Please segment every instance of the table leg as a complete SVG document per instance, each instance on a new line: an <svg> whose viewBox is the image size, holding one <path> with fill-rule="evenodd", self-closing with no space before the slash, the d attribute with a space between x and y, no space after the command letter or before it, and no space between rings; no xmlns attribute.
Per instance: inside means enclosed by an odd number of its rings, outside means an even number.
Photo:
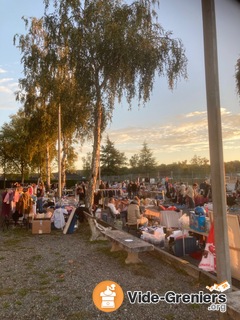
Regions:
<svg viewBox="0 0 240 320"><path fill-rule="evenodd" d="M112 252L121 251L122 249L116 242L112 242L112 246L110 251Z"/></svg>
<svg viewBox="0 0 240 320"><path fill-rule="evenodd" d="M141 261L138 257L138 253L134 252L128 252L128 255L125 261L126 264L137 263L142 263L142 259Z"/></svg>

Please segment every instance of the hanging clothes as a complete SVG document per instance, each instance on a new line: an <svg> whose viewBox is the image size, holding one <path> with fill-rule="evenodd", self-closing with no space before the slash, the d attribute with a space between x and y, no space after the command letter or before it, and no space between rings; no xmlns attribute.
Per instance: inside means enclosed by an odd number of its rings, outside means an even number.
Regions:
<svg viewBox="0 0 240 320"><path fill-rule="evenodd" d="M29 214L31 209L32 203L32 199L28 192L23 192L19 200L19 207L18 205L19 214L24 214L22 215Z"/></svg>
<svg viewBox="0 0 240 320"><path fill-rule="evenodd" d="M11 207L12 205L12 211L14 214L17 209L16 206L17 208L17 204L20 198L20 193L18 189L18 188L14 190L13 193L13 199Z"/></svg>
<svg viewBox="0 0 240 320"><path fill-rule="evenodd" d="M2 210L1 212L2 216L3 216L7 217L6 216L10 217L11 213L11 204L12 198L10 193L13 191L10 192L10 190L5 190L2 194Z"/></svg>

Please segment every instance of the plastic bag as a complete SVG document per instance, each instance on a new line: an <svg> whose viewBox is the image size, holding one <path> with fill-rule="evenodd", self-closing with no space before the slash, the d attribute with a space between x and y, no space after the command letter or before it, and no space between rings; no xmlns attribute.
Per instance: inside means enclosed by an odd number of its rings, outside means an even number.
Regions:
<svg viewBox="0 0 240 320"><path fill-rule="evenodd" d="M179 220L179 225L181 229L188 228L189 226L189 214L188 216L185 212L179 219L178 222Z"/></svg>
<svg viewBox="0 0 240 320"><path fill-rule="evenodd" d="M212 224L211 226L205 247L204 253L203 254L202 259L198 267L206 271L211 272L211 271L216 272L216 255L215 250L214 231L214 225Z"/></svg>

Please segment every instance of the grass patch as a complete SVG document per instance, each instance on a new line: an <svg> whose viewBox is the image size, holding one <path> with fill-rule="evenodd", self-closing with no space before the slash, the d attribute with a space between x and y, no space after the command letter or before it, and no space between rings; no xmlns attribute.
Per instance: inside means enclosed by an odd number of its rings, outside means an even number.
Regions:
<svg viewBox="0 0 240 320"><path fill-rule="evenodd" d="M39 284L42 286L46 286L51 284L51 280L49 279L43 279L45 280L41 280Z"/></svg>
<svg viewBox="0 0 240 320"><path fill-rule="evenodd" d="M39 285L42 286L47 286L51 284L51 280L48 275L48 274L44 272L40 272L36 271L34 273L35 277L38 277L39 281Z"/></svg>
<svg viewBox="0 0 240 320"><path fill-rule="evenodd" d="M29 270L33 268L34 268L34 263L32 262L27 262L23 265Z"/></svg>
<svg viewBox="0 0 240 320"><path fill-rule="evenodd" d="M0 289L0 297L7 295L10 295L14 294L14 289L12 288L4 288Z"/></svg>
<svg viewBox="0 0 240 320"><path fill-rule="evenodd" d="M178 268L180 267L175 267L175 269L178 274L187 275L189 274L183 269Z"/></svg>
<svg viewBox="0 0 240 320"><path fill-rule="evenodd" d="M5 301L2 305L2 306L4 309L8 309L10 307L10 303L6 302Z"/></svg>
<svg viewBox="0 0 240 320"><path fill-rule="evenodd" d="M10 247L14 247L14 248L18 247L19 249L19 239L15 238L9 238L11 239L7 239L3 241L3 244L4 246L9 248Z"/></svg>
<svg viewBox="0 0 240 320"><path fill-rule="evenodd" d="M46 297L45 303L47 304L51 304L60 300L60 297L56 296L50 296Z"/></svg>
<svg viewBox="0 0 240 320"><path fill-rule="evenodd" d="M125 261L126 257L127 256L125 251L121 250L122 251L111 252L110 249L109 244L108 242L108 246L100 247L99 246L96 250L107 256L111 258L114 258L114 260L117 260L119 264L125 265Z"/></svg>
<svg viewBox="0 0 240 320"><path fill-rule="evenodd" d="M156 278L151 271L148 266L147 266L143 264L132 264L128 265L129 270L134 274L134 275L143 277L151 279L155 279Z"/></svg>
<svg viewBox="0 0 240 320"><path fill-rule="evenodd" d="M24 297L31 292L31 289L27 288L22 288L18 290L18 294L20 297Z"/></svg>
<svg viewBox="0 0 240 320"><path fill-rule="evenodd" d="M18 300L14 303L17 305L22 305L22 302Z"/></svg>
<svg viewBox="0 0 240 320"><path fill-rule="evenodd" d="M164 315L164 319L167 320L174 320L175 318L176 317L172 314L166 314L168 315Z"/></svg>
<svg viewBox="0 0 240 320"><path fill-rule="evenodd" d="M57 270L56 269L54 273L57 274L64 274L66 272L64 270L60 269Z"/></svg>
<svg viewBox="0 0 240 320"><path fill-rule="evenodd" d="M41 279L47 279L48 277L49 276L45 273L37 273L38 277Z"/></svg>
<svg viewBox="0 0 240 320"><path fill-rule="evenodd" d="M85 311L78 311L80 312L73 313L67 316L66 320L82 320L91 319L92 317L92 316L89 312Z"/></svg>
<svg viewBox="0 0 240 320"><path fill-rule="evenodd" d="M190 309L199 309L200 307L200 305L198 304L190 304L188 305Z"/></svg>
<svg viewBox="0 0 240 320"><path fill-rule="evenodd" d="M36 277L40 275L42 273L38 270L33 270L30 275L32 276L32 275ZM32 267L34 267L33 265Z"/></svg>
<svg viewBox="0 0 240 320"><path fill-rule="evenodd" d="M35 255L31 257L24 263L26 264L24 264L26 268L31 269L34 267L35 262L37 262L41 260L42 258L42 256L40 255Z"/></svg>
<svg viewBox="0 0 240 320"><path fill-rule="evenodd" d="M140 276L151 279L155 279L156 278L151 271L150 273L149 271L149 267L143 263L139 264L132 264L126 265L125 261L127 256L127 252L123 250L119 251L113 252L110 251L109 243L108 242L106 247L106 245L103 247L97 248L97 251L102 253L103 254L112 258L114 258L114 260L118 260L118 263L122 265L123 267L127 267L131 272L132 273L137 276Z"/></svg>
<svg viewBox="0 0 240 320"><path fill-rule="evenodd" d="M38 261L39 261L43 258L42 257L41 255L36 255L32 256L29 260L31 260L31 262Z"/></svg>
<svg viewBox="0 0 240 320"><path fill-rule="evenodd" d="M48 293L48 288L44 286L40 287L39 287L36 289L42 293L42 295L44 295Z"/></svg>

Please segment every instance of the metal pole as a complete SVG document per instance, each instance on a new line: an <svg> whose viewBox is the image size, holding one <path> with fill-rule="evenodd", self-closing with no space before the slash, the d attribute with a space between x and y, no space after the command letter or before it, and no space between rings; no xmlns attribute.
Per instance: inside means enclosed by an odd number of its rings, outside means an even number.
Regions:
<svg viewBox="0 0 240 320"><path fill-rule="evenodd" d="M62 194L61 177L61 106L59 103L58 114L58 192L59 202L61 199Z"/></svg>
<svg viewBox="0 0 240 320"><path fill-rule="evenodd" d="M225 174L223 157L222 136L220 103L218 70L217 45L216 29L215 10L214 0L202 0L203 29L204 39L205 67L206 86L207 106L208 121L209 141L210 152L211 174L212 195L213 199L214 223L215 246L216 252L217 276L218 282L227 281L231 285L231 271L229 251L226 205Z"/></svg>

